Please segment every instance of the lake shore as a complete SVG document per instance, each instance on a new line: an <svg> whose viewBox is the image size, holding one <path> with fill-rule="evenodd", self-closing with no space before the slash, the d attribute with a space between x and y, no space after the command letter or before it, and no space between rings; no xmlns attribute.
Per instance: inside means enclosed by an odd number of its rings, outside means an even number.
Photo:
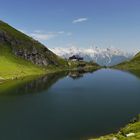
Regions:
<svg viewBox="0 0 140 140"><path fill-rule="evenodd" d="M123 128L121 128L119 132L112 134L107 135L99 137L100 138L91 138L87 140L139 140L140 138L140 115L136 116L133 120L132 118L132 121Z"/></svg>
<svg viewBox="0 0 140 140"><path fill-rule="evenodd" d="M72 67L66 67L64 68L51 66L48 68L42 68L41 71L37 72L39 71L31 73L24 73L20 72L15 74L9 74L9 76L5 77L2 76L4 75L0 75L0 84L5 83L3 82L7 82L13 80L21 79L27 77L33 76L33 77L37 76L36 77L45 75L49 74L58 73L56 72L71 71L69 70L73 71L80 70L90 71L94 70L98 69L97 70L101 68L100 66L95 66L87 65L89 66L81 67L74 67L76 66Z"/></svg>
<svg viewBox="0 0 140 140"><path fill-rule="evenodd" d="M25 76L22 80L18 79L12 80L8 82L4 82L6 83L2 85L3 87L0 91L4 92L3 93L2 95L10 95L10 94L6 94L4 93L8 93L8 89L9 91L9 93L12 93L11 90L13 87L17 92L16 87L19 87L19 91L21 89L26 89L25 93L34 93L35 90L37 93L37 86L39 90L40 91L42 87L42 91L47 89L46 86L47 84L45 83L52 83L48 85L48 87L49 87L59 79L60 79L65 76L69 75L70 78L77 79L74 77L77 77L77 70L79 70L79 74L88 72L92 73L92 71L98 71L98 69L96 69L92 67L85 67L85 70L81 69L74 68L70 70L71 76L68 71L65 71L63 72L61 68L59 72L62 73L66 73L63 75L63 74L59 76L58 70L57 71L57 72L54 69L54 73L56 73L57 74L52 74L50 73L50 75L56 75L56 77L53 76L49 78L43 78L44 79L49 79L44 83L44 87L42 86L44 80L36 80L37 78L36 76L32 77L32 75L28 80L28 76L26 80ZM139 118L140 118L139 116L135 118L125 127L121 129L119 128L121 127L128 123L132 116L135 116L135 114L131 115L131 116L125 123L121 125L115 130L109 131L98 135L95 134L95 136L101 136L99 135L106 134L107 134L111 132L112 134L107 135L99 137L100 138L85 137L86 139L93 140L131 140L135 140L138 136L139 138L140 127ZM101 85L98 83L97 83L98 79L96 76L92 79L94 79L95 83L90 82L92 86L96 86L93 89L98 85ZM101 69L103 70L99 70L99 74L98 75L99 77L101 71L108 71L109 74L110 74L112 70L108 69ZM103 79L109 78L109 75L108 76L107 73L103 76L102 74ZM105 128L107 131L108 124L112 121L109 119L107 124L103 125L107 127ZM88 80L90 80L90 74L88 74ZM90 136L94 136L94 132L89 135ZM121 77L114 77L114 79L122 77L122 75L119 76ZM125 77L127 77L128 77L129 72L128 74L127 72ZM126 93L128 96L129 91L127 91ZM120 99L119 97L117 103L121 100ZM121 130L118 133L116 130L120 130L119 129ZM120 117L120 121L122 119L124 118ZM48 77L49 75L49 74L45 75ZM39 81L38 83L33 81ZM27 95L23 92L23 95ZM109 98L112 94L112 91L110 95ZM92 106L92 110L94 107L95 106ZM113 109L115 114L116 111ZM125 112L126 110L126 109L122 111ZM95 74L98 73L98 72L95 72ZM115 75L114 71L113 74L114 75ZM130 107L128 110L130 111ZM100 115L98 116L102 116L104 115ZM125 78L124 77L124 82L125 80ZM95 96L96 97L99 93ZM138 111L136 114L139 113ZM112 124L111 127L113 128ZM51 70L53 69L51 68L50 68ZM119 71L118 71L119 73L121 72ZM95 85L96 83L98 84L96 85ZM3 85L4 85L6 86L4 87ZM99 90L100 88L100 86L99 86ZM81 93L82 92L78 93L81 94ZM18 92L17 96L19 94ZM100 101L101 100L97 101L100 102ZM130 104L130 102L127 103ZM116 118L112 119L115 120L115 119ZM124 73L123 71L122 74ZM38 78L40 77L39 75ZM135 76L134 79L135 81ZM85 78L80 78L83 79ZM71 83L72 84L74 81ZM32 86L32 91L31 89ZM116 114L115 117L117 114L116 112ZM122 113L117 113L120 114ZM91 71L89 71L90 69ZM112 77L111 75L110 77ZM54 81L53 79L54 77ZM22 86L23 84L23 88ZM24 86L25 84L25 88ZM15 93L14 91L13 93ZM93 95L92 93L91 95ZM94 97L93 99L95 99ZM94 102L93 100L92 102ZM112 108L114 108L113 106ZM101 125L100 127L102 127ZM49 73L49 70L48 71ZM132 82L132 79L131 80ZM52 79L52 82L51 81ZM32 81L34 82L31 82ZM110 83L109 84L110 86ZM12 85L12 88L11 87ZM120 102L119 103L120 105Z"/></svg>

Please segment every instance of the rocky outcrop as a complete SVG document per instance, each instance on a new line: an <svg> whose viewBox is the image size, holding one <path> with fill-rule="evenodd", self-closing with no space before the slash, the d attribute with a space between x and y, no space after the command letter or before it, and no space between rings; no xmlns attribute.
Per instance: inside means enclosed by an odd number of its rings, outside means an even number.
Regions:
<svg viewBox="0 0 140 140"><path fill-rule="evenodd" d="M20 33L24 39L18 38L20 37L15 36L4 30L0 28L0 44L6 44L6 46L10 47L12 52L13 53L17 56L32 62L34 64L36 64L40 66L48 66L49 64L58 65L58 62L56 60L57 56L54 54L43 45L37 41L23 34L16 30L20 36ZM15 32L15 31L13 28L14 32ZM2 24L1 22L0 25Z"/></svg>
<svg viewBox="0 0 140 140"><path fill-rule="evenodd" d="M44 53L44 54L43 54L39 53L37 49L34 47L32 47L31 51L30 51L26 49L18 48L20 49L13 48L13 53L17 56L21 57L32 62L32 63L42 66L44 66L42 65L46 66L50 64L57 64L51 60L49 60L46 56L45 54L44 56L45 52L47 55L48 52L47 51L49 50L44 49Z"/></svg>

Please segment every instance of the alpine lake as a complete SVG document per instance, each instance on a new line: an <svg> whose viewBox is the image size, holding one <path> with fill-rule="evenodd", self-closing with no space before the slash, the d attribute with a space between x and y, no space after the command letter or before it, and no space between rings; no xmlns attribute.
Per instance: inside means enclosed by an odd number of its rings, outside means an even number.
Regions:
<svg viewBox="0 0 140 140"><path fill-rule="evenodd" d="M0 84L0 139L3 140L87 140L92 137L96 137L118 131L121 127L125 126L135 116L140 113L140 71L135 71L127 72L118 70L108 69L101 69L97 70L88 72L82 71L76 71L62 72L39 77L30 77Z"/></svg>

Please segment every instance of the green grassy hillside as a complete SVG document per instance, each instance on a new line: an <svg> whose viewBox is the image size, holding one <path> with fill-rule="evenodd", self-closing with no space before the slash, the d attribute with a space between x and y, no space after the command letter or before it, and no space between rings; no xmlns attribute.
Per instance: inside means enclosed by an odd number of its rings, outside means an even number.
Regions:
<svg viewBox="0 0 140 140"><path fill-rule="evenodd" d="M94 68L98 68L100 67L96 64L84 62L74 62L65 60L56 55L48 49L42 44L30 37L12 27L6 23L2 21L0 21L0 84L3 80L8 79L15 79L21 77L32 75L36 75L53 72L76 68L82 67L90 69Z"/></svg>
<svg viewBox="0 0 140 140"><path fill-rule="evenodd" d="M65 60L59 57L52 52L48 49L42 44L30 37L12 27L6 23L5 23L2 21L0 21L0 44L4 44L10 48L11 48L13 54L17 56L25 59L31 62L40 66L56 65L57 66L64 65L66 64Z"/></svg>
<svg viewBox="0 0 140 140"><path fill-rule="evenodd" d="M114 68L122 69L127 70L140 70L140 53L138 53L132 60L125 62L122 63L118 65L114 66Z"/></svg>
<svg viewBox="0 0 140 140"><path fill-rule="evenodd" d="M2 21L0 21L0 82L1 82L6 79L13 79L30 75L35 75L42 74L52 71L57 70L57 67L62 68L67 67L68 63L63 59L59 57L52 52L43 45L37 41L21 32L12 27L6 23Z"/></svg>
<svg viewBox="0 0 140 140"><path fill-rule="evenodd" d="M0 44L0 77L1 81L5 79L12 79L20 77L28 76L29 75L33 75L42 74L46 71L44 71L42 67L41 69L40 67L33 64L32 63L18 57L11 53L11 49L7 46L6 46Z"/></svg>

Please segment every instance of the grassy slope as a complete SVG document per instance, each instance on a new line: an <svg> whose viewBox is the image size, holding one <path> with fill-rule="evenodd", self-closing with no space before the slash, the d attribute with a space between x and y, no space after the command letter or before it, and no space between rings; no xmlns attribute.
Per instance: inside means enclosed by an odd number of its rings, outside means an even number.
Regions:
<svg viewBox="0 0 140 140"><path fill-rule="evenodd" d="M140 70L140 53L138 53L133 59L127 62L124 62L116 66L113 67L116 68L126 70Z"/></svg>
<svg viewBox="0 0 140 140"><path fill-rule="evenodd" d="M70 61L66 63L68 63L68 65L65 65L62 60L61 64L62 62L63 64L58 67L59 66L55 66L51 65L46 68L44 67L40 67L36 65L35 65L30 62L18 57L11 53L11 49L6 45L1 45L0 43L0 82L2 82L4 80L13 79L17 78L22 77L33 75L38 75L47 73L51 73L55 72L60 71L71 69L77 69L79 63L85 63L86 66L83 68L87 70L90 69L96 69L100 67L96 64L92 64L84 62L74 62Z"/></svg>
<svg viewBox="0 0 140 140"><path fill-rule="evenodd" d="M63 70L76 68L79 64L78 62L69 62L59 57L46 48L47 51L44 52L44 50L45 46L40 43L32 38L20 32L6 23L5 23L2 21L0 21L0 32L4 32L6 34L7 38L6 42L0 41L0 83L3 79L12 79L18 77L24 77L24 76L40 74L44 73L44 68L45 70L46 74L47 73ZM26 50L31 53L34 47L38 52L38 53L42 55L42 53L47 60L47 61L51 62L53 61L58 66L53 65L53 63L46 67L42 68L35 65L28 61L21 58L15 56L12 51L13 48L17 50ZM100 67L95 64L90 65L89 63L86 63L86 66L89 67ZM20 42L20 43L15 45L15 42Z"/></svg>
<svg viewBox="0 0 140 140"><path fill-rule="evenodd" d="M77 69L79 63L85 63L86 65L85 69L88 69L99 68L99 66L95 64L91 64L83 62L72 62L70 61L68 62L69 66L62 65L58 66L60 67L52 66L51 65L46 68L44 67L40 67L36 65L35 65L30 62L18 57L11 53L11 49L6 45L1 45L0 43L0 82L2 82L4 80L13 79L17 78L22 77L33 75L37 75L59 71L70 69Z"/></svg>
<svg viewBox="0 0 140 140"><path fill-rule="evenodd" d="M20 42L20 45L14 46L16 45L12 46L10 46L16 48L17 50L22 49L24 50L25 49L29 51L29 52L33 50L33 47L37 49L38 53L43 54L45 55L48 60L48 61L52 61L52 60L56 62L59 65L67 65L66 61L63 59L59 57L52 52L48 49L44 45L37 41L25 34L19 31L12 27L8 24L0 20L0 31L1 31L5 32L10 38L12 43L14 40L15 42L15 40ZM44 52L44 48L45 48L49 51L45 52Z"/></svg>
<svg viewBox="0 0 140 140"><path fill-rule="evenodd" d="M26 76L31 75L43 74L45 71L41 68L27 61L17 57L12 54L10 48L8 46L0 45L0 77L1 81L4 77L4 79L12 79L18 77L16 78L21 77L22 77Z"/></svg>
<svg viewBox="0 0 140 140"><path fill-rule="evenodd" d="M59 57L50 51L48 50L46 54L46 52L44 53L44 50L45 46L40 43L32 38L17 30L6 23L5 23L2 21L0 21L0 31L6 33L9 39L8 41L2 42L0 40L0 82L1 82L6 79L10 79L27 76L32 75L37 75L55 71L59 69L67 66L67 62L63 59ZM25 49L29 51L30 52L32 52L33 46L37 50L39 54L44 54L46 58L48 61L52 61L56 62L59 66L59 68L56 68L56 67L52 65L52 66L49 65L45 71L46 68L42 68L36 65L35 65L28 61L18 57L13 54L12 50L13 48L19 50L19 49L24 50ZM12 41L13 43L15 41L19 41L20 43L20 45L12 45Z"/></svg>

